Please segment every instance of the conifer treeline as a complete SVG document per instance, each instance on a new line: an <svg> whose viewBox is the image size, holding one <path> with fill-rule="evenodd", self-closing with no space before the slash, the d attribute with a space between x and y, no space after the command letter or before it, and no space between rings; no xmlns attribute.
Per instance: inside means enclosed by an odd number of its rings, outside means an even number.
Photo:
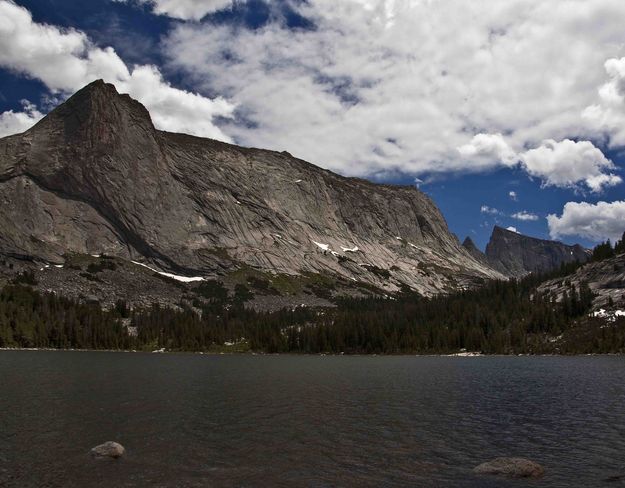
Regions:
<svg viewBox="0 0 625 488"><path fill-rule="evenodd" d="M115 349L202 351L219 350L225 344L259 352L332 353L448 353L463 349L490 353L563 352L625 352L625 327L591 327L592 334L577 334L577 343L568 342L555 350L549 339L571 330L580 319L586 322L593 296L586 284L577 289L572 284L558 302L554 296L537 294L536 287L542 278L529 277L521 281L491 282L478 289L427 299L408 291L393 299L370 298L338 300L337 307L320 310L303 307L271 313L257 312L244 307L244 299L249 298L249 291L240 286L231 298L219 282L205 282L200 289L205 299L177 311L155 305L148 309L132 311L121 301L111 311L104 311L96 304L83 304L51 294L42 294L25 285L8 285L0 293L0 347ZM571 270L562 268L562 276Z"/></svg>
<svg viewBox="0 0 625 488"><path fill-rule="evenodd" d="M586 283L577 289L572 285L559 297L537 293L537 286L545 280L566 277L582 265L576 262L562 265L560 269L541 276L531 275L519 281L493 281L477 289L426 299L408 290L394 298L346 298L338 300L336 307L322 310L301 307L269 313L250 310L243 305L254 295L245 285L237 285L232 295L217 281L203 282L194 292L203 298L181 304L179 311L154 305L150 309L132 310L122 300L111 310L105 311L97 304L85 304L49 293L39 293L30 287L37 284L33 273L23 273L0 291L0 347L107 349L131 349L150 350L163 348L184 351L220 350L226 344L240 351L319 353L446 353L464 349L489 353L559 352L564 353L625 352L625 320L621 318L609 323L588 318L593 296ZM591 259L598 262L625 251L625 235L613 248L610 240L595 247ZM567 340L555 343L552 339L565 333Z"/></svg>
<svg viewBox="0 0 625 488"><path fill-rule="evenodd" d="M98 304L84 304L48 293L42 294L29 287L21 285L7 285L0 292L0 347L112 349L127 349L131 347L131 341L117 314L103 311Z"/></svg>
<svg viewBox="0 0 625 488"><path fill-rule="evenodd" d="M399 297L396 301L380 299L351 299L342 301L336 311L321 323L314 326L289 329L287 336L288 349L307 352L390 353L446 353L463 349L491 353L542 352L545 335L558 335L573 325L574 320L585 315L592 304L592 294L586 285L577 290L572 286L560 302L556 302L554 297L538 295L529 281L493 282L479 289L430 299L420 298L410 293Z"/></svg>
<svg viewBox="0 0 625 488"><path fill-rule="evenodd" d="M619 254L625 253L625 231L621 239L621 240L616 241L613 247L609 238L607 241L601 243L594 247L591 259L593 261L601 261L615 256Z"/></svg>

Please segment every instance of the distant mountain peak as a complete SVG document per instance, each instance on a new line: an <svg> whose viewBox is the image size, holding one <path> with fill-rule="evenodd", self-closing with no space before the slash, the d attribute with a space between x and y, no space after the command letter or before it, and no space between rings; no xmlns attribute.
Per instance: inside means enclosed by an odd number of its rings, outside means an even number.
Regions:
<svg viewBox="0 0 625 488"><path fill-rule="evenodd" d="M527 236L525 236L517 231L510 228L506 228L496 225L494 225L493 230L491 234L491 239L493 235L514 236L514 235L518 236L521 236L539 240L539 239Z"/></svg>
<svg viewBox="0 0 625 488"><path fill-rule="evenodd" d="M524 235L495 225L486 248L485 254L490 264L501 272L510 276L521 276L531 273L544 273L558 268L563 264L577 261L584 262L588 259L588 252L580 245L569 245L556 241L541 239Z"/></svg>
<svg viewBox="0 0 625 488"><path fill-rule="evenodd" d="M113 84L107 83L100 79L88 84L52 111L30 130L35 132L43 128L49 130L51 125L57 125L56 129L62 131L67 140L82 139L94 142L107 144L118 138L125 139L130 131L153 131L154 127L149 112L143 105L126 94L120 94Z"/></svg>
<svg viewBox="0 0 625 488"><path fill-rule="evenodd" d="M498 225L494 225L492 233L513 233L514 231L509 230Z"/></svg>
<svg viewBox="0 0 625 488"><path fill-rule="evenodd" d="M465 248L477 248L477 247L471 237L467 236L464 240L462 244Z"/></svg>
<svg viewBox="0 0 625 488"><path fill-rule="evenodd" d="M490 266L490 265L486 256L475 244L471 238L468 235L463 242L462 245L472 257L474 257L477 261Z"/></svg>

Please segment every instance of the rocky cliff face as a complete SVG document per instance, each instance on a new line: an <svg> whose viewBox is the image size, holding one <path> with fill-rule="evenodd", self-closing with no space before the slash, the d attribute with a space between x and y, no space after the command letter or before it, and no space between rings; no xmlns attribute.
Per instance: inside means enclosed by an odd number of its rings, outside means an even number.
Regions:
<svg viewBox="0 0 625 488"><path fill-rule="evenodd" d="M487 256L478 248L470 237L466 237L462 244L463 248L475 259L483 264L487 266L492 267L488 260Z"/></svg>
<svg viewBox="0 0 625 488"><path fill-rule="evenodd" d="M543 240L526 236L495 226L489 242L486 247L485 255L489 264L507 276L519 277L531 273L544 273L558 268L563 264L577 261L584 262L589 259L589 252L579 245L569 246L557 241Z"/></svg>
<svg viewBox="0 0 625 488"><path fill-rule="evenodd" d="M621 254L612 258L597 262L590 262L581 267L571 274L567 276L547 281L541 284L537 291L541 293L549 292L557 300L561 299L565 292L569 292L571 284L579 290L582 284L587 284L593 292L595 296L593 303L595 309L602 307L613 308L625 308L625 254Z"/></svg>
<svg viewBox="0 0 625 488"><path fill-rule="evenodd" d="M466 251L450 233L440 212L428 197L415 188L372 184L364 180L342 177L284 153L238 147L212 140L155 130L146 108L126 95L119 95L114 86L98 81L88 85L23 134L0 139L0 253L61 264L66 253L105 254L138 261L182 275L206 276L226 274L245 266L273 273L296 275L304 272L330 274L395 291L405 284L425 294L468 286L481 280L502 276Z"/></svg>

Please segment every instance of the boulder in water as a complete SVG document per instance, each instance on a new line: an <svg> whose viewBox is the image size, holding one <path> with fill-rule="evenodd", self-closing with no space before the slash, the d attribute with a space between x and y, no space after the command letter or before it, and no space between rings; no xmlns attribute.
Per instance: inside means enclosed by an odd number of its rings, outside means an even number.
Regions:
<svg viewBox="0 0 625 488"><path fill-rule="evenodd" d="M544 468L539 464L528 459L511 457L500 457L484 463L474 468L474 473L481 474L498 475L513 478L537 478L543 476L544 472Z"/></svg>
<svg viewBox="0 0 625 488"><path fill-rule="evenodd" d="M625 474L621 475L616 475L610 476L604 479L605 482L621 482L625 481Z"/></svg>
<svg viewBox="0 0 625 488"><path fill-rule="evenodd" d="M92 455L97 458L109 458L116 459L120 457L124 454L125 450L123 446L116 442L108 441L91 449Z"/></svg>

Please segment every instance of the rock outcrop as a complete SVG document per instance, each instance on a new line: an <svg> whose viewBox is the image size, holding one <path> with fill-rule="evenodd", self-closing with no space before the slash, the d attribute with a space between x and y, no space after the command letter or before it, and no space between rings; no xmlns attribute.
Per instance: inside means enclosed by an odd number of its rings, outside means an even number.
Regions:
<svg viewBox="0 0 625 488"><path fill-rule="evenodd" d="M121 457L125 452L124 448L121 444L112 441L108 441L91 449L91 453L93 457L100 458L104 458L117 459Z"/></svg>
<svg viewBox="0 0 625 488"><path fill-rule="evenodd" d="M212 140L155 130L146 108L128 96L118 94L114 86L97 80L74 95L25 133L0 139L0 254L62 264L67 253L105 254L146 263L157 269L190 276L224 275L242 267L292 275L303 273L329 274L394 291L406 285L426 295L469 286L500 274L462 248L449 231L440 211L427 196L414 187L373 184L365 180L341 177L285 153L240 147Z"/></svg>
<svg viewBox="0 0 625 488"><path fill-rule="evenodd" d="M512 478L538 478L544 476L544 468L539 464L528 459L511 457L501 457L481 464L473 469L474 473L479 474L502 476Z"/></svg>
<svg viewBox="0 0 625 488"><path fill-rule="evenodd" d="M571 284L578 290L586 283L594 293L593 308L607 307L625 308L625 254L621 254L614 257L597 262L589 262L572 273L566 276L544 282L538 288L538 293L548 293L558 300L562 299L565 293L569 293Z"/></svg>
<svg viewBox="0 0 625 488"><path fill-rule="evenodd" d="M579 261L583 263L588 260L590 253L580 245L567 245L557 241L537 239L495 226L485 252L488 264L507 276L516 277L521 277L530 273L544 273L557 269L563 264Z"/></svg>

